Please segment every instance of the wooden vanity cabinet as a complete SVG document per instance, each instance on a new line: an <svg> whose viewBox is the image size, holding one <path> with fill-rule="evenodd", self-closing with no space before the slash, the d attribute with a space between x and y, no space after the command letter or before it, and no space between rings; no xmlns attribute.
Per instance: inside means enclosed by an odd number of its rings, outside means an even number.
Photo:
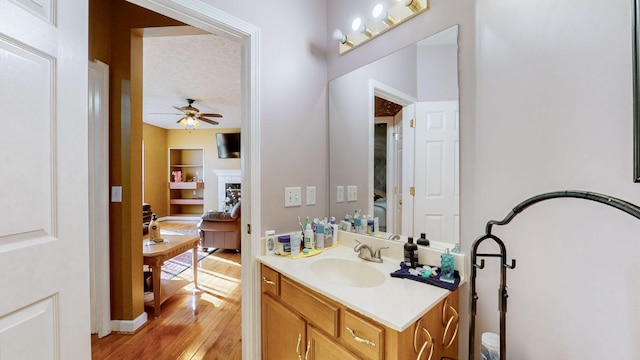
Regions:
<svg viewBox="0 0 640 360"><path fill-rule="evenodd" d="M458 322L458 291L451 293L411 326L401 332L389 328L299 284L265 265L261 266L262 291L262 359L297 359L316 360L351 359L394 360L416 359L420 360L439 359L444 356L458 358L458 342L457 338Z"/></svg>

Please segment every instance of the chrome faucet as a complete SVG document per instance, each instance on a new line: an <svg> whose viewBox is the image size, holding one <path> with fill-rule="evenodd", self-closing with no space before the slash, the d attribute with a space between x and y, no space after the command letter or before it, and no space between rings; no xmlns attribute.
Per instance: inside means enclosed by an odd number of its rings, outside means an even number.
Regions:
<svg viewBox="0 0 640 360"><path fill-rule="evenodd" d="M373 262L382 263L383 261L381 257L381 249L388 249L388 247L380 247L374 251L369 245L361 243L357 240L355 240L358 244L354 248L354 252L358 252L358 257L364 260Z"/></svg>
<svg viewBox="0 0 640 360"><path fill-rule="evenodd" d="M401 238L401 236L397 234L392 234L392 236L388 239L393 240L400 240Z"/></svg>

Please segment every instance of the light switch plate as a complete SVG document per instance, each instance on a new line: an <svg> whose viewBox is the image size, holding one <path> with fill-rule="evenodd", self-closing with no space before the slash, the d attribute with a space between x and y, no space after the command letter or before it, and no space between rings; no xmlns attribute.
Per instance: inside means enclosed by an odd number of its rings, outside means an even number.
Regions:
<svg viewBox="0 0 640 360"><path fill-rule="evenodd" d="M353 201L357 201L357 186L353 185L349 185L348 187L347 185L347 201L349 202Z"/></svg>
<svg viewBox="0 0 640 360"><path fill-rule="evenodd" d="M284 206L287 207L292 207L301 206L301 187L285 187L285 193Z"/></svg>
<svg viewBox="0 0 640 360"><path fill-rule="evenodd" d="M316 187L314 186L307 186L306 189L306 205L315 205L316 203Z"/></svg>
<svg viewBox="0 0 640 360"><path fill-rule="evenodd" d="M344 186L337 186L336 189L336 202L339 203L343 202L345 201L344 190Z"/></svg>
<svg viewBox="0 0 640 360"><path fill-rule="evenodd" d="M122 202L122 186L112 186L111 191L111 202Z"/></svg>

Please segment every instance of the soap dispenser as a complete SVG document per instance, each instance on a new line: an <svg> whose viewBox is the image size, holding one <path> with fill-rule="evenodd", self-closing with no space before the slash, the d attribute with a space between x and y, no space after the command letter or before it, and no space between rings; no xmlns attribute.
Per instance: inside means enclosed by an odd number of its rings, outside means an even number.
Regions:
<svg viewBox="0 0 640 360"><path fill-rule="evenodd" d="M447 247L445 251L441 256L441 275L440 280L445 282L452 283L454 282L454 258Z"/></svg>
<svg viewBox="0 0 640 360"><path fill-rule="evenodd" d="M404 262L407 267L414 268L418 266L418 245L413 243L413 237L408 237L408 242L404 244Z"/></svg>

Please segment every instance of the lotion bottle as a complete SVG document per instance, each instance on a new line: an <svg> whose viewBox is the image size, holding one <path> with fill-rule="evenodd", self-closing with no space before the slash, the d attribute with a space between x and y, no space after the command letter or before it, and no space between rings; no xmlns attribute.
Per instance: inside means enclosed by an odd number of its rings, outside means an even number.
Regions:
<svg viewBox="0 0 640 360"><path fill-rule="evenodd" d="M161 238L160 231L160 226L155 213L152 213L152 218L149 224L149 237L150 241L155 242L163 242L163 239Z"/></svg>
<svg viewBox="0 0 640 360"><path fill-rule="evenodd" d="M304 248L309 249L313 249L314 247L314 233L311 227L311 223L307 223L306 227L303 234Z"/></svg>
<svg viewBox="0 0 640 360"><path fill-rule="evenodd" d="M404 262L406 266L412 268L416 268L418 264L418 245L413 243L413 237L408 237L408 242L404 244Z"/></svg>

